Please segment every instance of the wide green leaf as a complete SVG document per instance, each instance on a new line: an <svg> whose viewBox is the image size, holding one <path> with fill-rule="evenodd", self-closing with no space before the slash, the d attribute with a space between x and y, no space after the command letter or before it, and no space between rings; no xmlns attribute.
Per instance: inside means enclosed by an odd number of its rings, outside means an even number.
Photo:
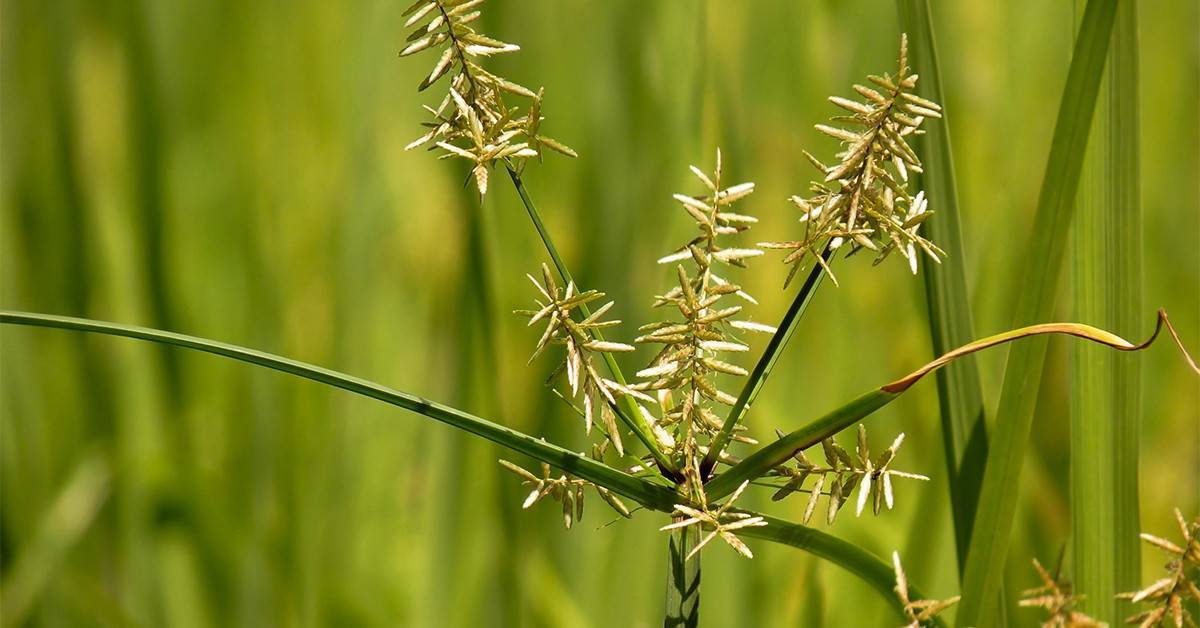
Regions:
<svg viewBox="0 0 1200 628"><path fill-rule="evenodd" d="M1024 270L1016 316L1017 325L1048 318L1052 314L1086 146L1117 7L1117 0L1091 0L1087 6L1076 42L1051 145ZM1015 346L1010 352L986 466L963 579L963 602L957 617L958 626L989 626L994 616L1011 535L1023 463L1048 340L1036 339Z"/></svg>

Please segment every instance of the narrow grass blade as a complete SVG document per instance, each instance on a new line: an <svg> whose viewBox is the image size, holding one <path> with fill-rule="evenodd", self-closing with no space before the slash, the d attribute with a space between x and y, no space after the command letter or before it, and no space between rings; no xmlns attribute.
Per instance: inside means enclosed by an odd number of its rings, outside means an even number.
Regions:
<svg viewBox="0 0 1200 628"><path fill-rule="evenodd" d="M925 137L917 139L915 149L924 164L924 173L916 175L918 189L923 189L938 216L927 223L929 237L947 252L944 263L927 265L922 272L933 349L936 356L969 341L974 335L964 269L965 259L952 150L949 133L949 112L944 110L942 123L930 126ZM987 451L985 413L978 368L974 358L967 358L937 372L938 398L950 492L959 571L964 567ZM902 27L910 36L910 58L931 100L945 104L939 70L936 41L928 0L898 0Z"/></svg>
<svg viewBox="0 0 1200 628"><path fill-rule="evenodd" d="M738 532L739 536L762 539L795 547L835 563L861 579L879 592L900 615L904 618L903 608L895 592L896 581L892 566L858 546L818 530L769 516L764 516L767 526L745 528ZM910 600L925 599L921 592L909 583ZM935 617L932 625L943 626L941 620ZM756 516L760 513L749 513Z"/></svg>
<svg viewBox="0 0 1200 628"><path fill-rule="evenodd" d="M701 554L687 557L700 542L701 531L698 526L692 525L671 531L668 544L668 565L666 603L663 628L697 628L699 620L701 571Z"/></svg>
<svg viewBox="0 0 1200 628"><path fill-rule="evenodd" d="M43 517L35 541L21 552L15 565L11 565L0 589L0 597L4 603L4 612L0 614L0 627L21 625L41 592L70 549L76 544L93 521L98 511L109 498L111 473L108 464L102 459L93 457L85 460L77 466L64 487Z"/></svg>
<svg viewBox="0 0 1200 628"><path fill-rule="evenodd" d="M1050 334L1061 334L1079 337L1121 351L1138 351L1151 345L1165 326L1173 332L1165 313L1160 310L1154 332L1149 338L1141 343L1135 344L1104 330L1086 325L1071 323L1053 323L1034 325L993 335L957 348L924 365L899 379L867 392L799 429L785 435L736 464L704 486L709 499L718 499L732 492L744 481L756 479L785 461L797 451L810 447L856 423L901 395L927 375L973 353L1021 339L1031 338L1030 344L1039 341L1037 337Z"/></svg>
<svg viewBox="0 0 1200 628"><path fill-rule="evenodd" d="M707 476L715 463L716 458L728 442L733 430L753 403L812 299L825 274L820 264L815 264L777 328L776 332L771 338L763 354L755 366L718 434L709 445L709 451L702 464L702 475ZM831 258L833 251L827 250L823 256L826 263Z"/></svg>
<svg viewBox="0 0 1200 628"><path fill-rule="evenodd" d="M1098 620L1116 624L1133 613L1131 605L1114 597L1118 592L1138 589L1140 566L1138 475L1139 428L1141 423L1139 358L1120 359L1098 348L1080 345L1072 348L1070 492L1071 506L1073 581L1076 590L1087 593L1079 608ZM1139 179L1138 69L1137 4L1127 1L1118 8L1105 79L1101 85L1089 150L1085 159L1072 238L1073 318L1127 334L1136 323L1132 320L1141 309L1142 220Z"/></svg>
<svg viewBox="0 0 1200 628"><path fill-rule="evenodd" d="M326 384L406 409L453 426L539 460L628 497L652 509L671 511L677 499L670 488L640 479L592 459L504 426L496 424L463 411L336 371L244 347L186 335L134 326L62 316L5 311L0 313L0 323L48 327L98 333L137 339L201 351L269 368Z"/></svg>
<svg viewBox="0 0 1200 628"><path fill-rule="evenodd" d="M1083 159L1117 7L1117 0L1091 0L1087 6L1076 43L1058 116L1039 201L1030 247L1025 257L1023 284L1016 315L1017 325L1047 318L1052 314ZM1008 358L1003 386L963 578L963 601L956 619L959 626L989 626L997 604L1015 514L1021 468L1026 448L1048 340L1037 339L1013 347Z"/></svg>
<svg viewBox="0 0 1200 628"><path fill-rule="evenodd" d="M619 418L632 431L648 450L662 469L670 474L675 472L675 466L659 446L635 401L625 394L622 398L625 408L614 407ZM558 251L548 230L545 226L517 171L510 167L507 170L511 180L552 261L564 282L571 283L573 278ZM611 353L600 352L614 380L623 386L627 383L622 371ZM604 341L604 336L598 328L591 331L597 340ZM578 307L585 317L591 314L590 310L585 304Z"/></svg>

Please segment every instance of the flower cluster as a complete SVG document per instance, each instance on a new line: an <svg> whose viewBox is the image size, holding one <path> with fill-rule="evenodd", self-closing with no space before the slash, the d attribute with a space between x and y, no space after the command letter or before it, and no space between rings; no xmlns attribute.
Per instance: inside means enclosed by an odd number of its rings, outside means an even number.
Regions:
<svg viewBox="0 0 1200 628"><path fill-rule="evenodd" d="M917 233L921 224L932 215L923 192L908 193L909 172L922 172L919 159L908 143L912 136L924 133L919 129L926 118L941 118L940 106L913 93L918 77L910 71L907 59L907 39L902 35L897 75L872 75L867 78L876 88L860 85L853 86L862 101L831 96L830 101L849 113L831 119L840 126L817 124L816 129L843 142L844 150L838 154L838 164L826 165L806 151L806 155L824 178L812 184L810 197L792 196L790 201L802 211L803 238L791 241L759 243L764 247L789 251L783 261L791 266L788 283L811 256L836 281L823 253L848 245L851 254L865 248L876 253L876 264L896 250L907 260L913 273L917 272L917 248L938 262L945 252Z"/></svg>
<svg viewBox="0 0 1200 628"><path fill-rule="evenodd" d="M801 450L794 454L795 467L780 466L773 473L789 479L771 498L778 501L795 492L803 490L804 483L811 477L817 478L808 490L810 494L802 521L808 524L815 511L819 499L823 494L828 496L827 522L832 524L841 508L849 501L854 490L858 489L856 516L861 515L867 504L871 500L873 513L878 515L884 504L890 511L894 503L892 477L922 480L928 480L928 476L891 469L891 464L904 438L904 433L899 434L890 446L877 457L872 458L865 427L860 423L858 427L858 441L854 457L831 438L824 439L821 444L828 467L815 464Z"/></svg>
<svg viewBox="0 0 1200 628"><path fill-rule="evenodd" d="M624 453L621 437L613 414L615 405L613 392L624 389L619 384L601 376L594 365L593 353L632 352L634 347L627 344L604 341L593 336L596 330L619 324L619 320L603 320L602 318L614 304L610 300L594 312L582 314L577 322L573 317L576 310L586 310L587 304L604 297L604 293L593 290L578 292L573 282L568 284L565 291L559 288L549 267L543 264L542 269L543 280L540 284L532 275L527 275L545 301L537 299L538 310L519 310L515 312L529 317L529 326L545 320L546 328L536 346L530 362L552 344L564 345L565 357L551 376L551 380L565 372L572 397L582 397L586 431L590 434L597 412L604 425L606 437L611 441L619 454Z"/></svg>
<svg viewBox="0 0 1200 628"><path fill-rule="evenodd" d="M459 157L472 162L472 173L481 196L487 192L490 167L499 160L520 160L541 155L543 147L574 157L576 153L570 148L540 133L542 91L535 92L490 72L479 65L483 58L519 50L518 46L500 41L479 33L470 25L481 16L477 8L485 0L419 0L404 12L408 17L405 27L414 29L408 38L409 43L399 54L405 56L429 49L441 49L442 53L430 72L419 84L418 90L424 90L449 75L449 90L437 107L424 106L433 118L424 125L430 130L405 147L411 149L431 144L443 151L442 157ZM528 108L509 106L504 99L505 94L523 97L529 101Z"/></svg>

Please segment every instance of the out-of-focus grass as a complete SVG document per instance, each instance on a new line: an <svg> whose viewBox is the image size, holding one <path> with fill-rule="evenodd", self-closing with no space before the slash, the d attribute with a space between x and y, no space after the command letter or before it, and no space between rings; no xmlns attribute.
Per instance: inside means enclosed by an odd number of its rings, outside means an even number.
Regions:
<svg viewBox="0 0 1200 628"><path fill-rule="evenodd" d="M454 166L402 150L422 118L413 86L424 66L397 60L403 3L375 0L336 3L3 1L0 5L0 306L149 324L258 347L395 385L582 448L577 421L539 386L551 363L524 364L533 338L508 311L532 297L521 275L544 260L515 193L498 184L480 210L491 230L472 239L472 194ZM490 447L396 410L250 367L108 339L4 327L0 331L0 554L5 577L36 547L40 524L78 466L98 451L111 464L111 499L46 579L30 612L37 625L132 622L141 625L657 625L662 614L665 539L652 516L614 524L598 503L567 533L551 508L520 512L518 492ZM892 61L898 30L892 8L874 2L748 3L534 2L491 0L486 27L525 50L496 62L516 81L547 87L547 128L581 152L580 160L551 159L527 170L526 182L580 283L611 293L628 337L669 275L652 263L688 223L669 198L690 184L684 165L710 159L715 142L725 148L731 176L759 183L746 209L762 217L756 233L786 234L799 227L784 197L804 190L811 173L799 150L828 153L833 144L810 127L833 110L824 97ZM933 3L955 155L966 256L945 263L964 265L978 334L1008 327L1027 235L1071 45L1070 4ZM1177 0L1140 2L1145 304L1166 307L1191 343L1200 337L1200 201L1194 184L1200 164L1199 8ZM873 269L857 261L838 267L843 288L823 287L775 372L785 380L766 386L747 422L761 435L798 424L930 357L921 286L899 262ZM787 548L757 544L754 562L717 548L705 556L704 624L814 625L887 615L868 587ZM873 430L907 431L906 468L935 476L934 484L912 489L885 518L841 519L834 532L880 555L911 546L910 523L936 518L945 538L923 558L904 556L910 578L935 595L956 588L949 509L925 500L946 495L935 386L927 385L888 408ZM1170 507L1197 510L1200 392L1170 350L1156 349L1143 356L1144 400L1142 519L1146 530L1170 530ZM1066 351L1052 342L1015 530L1009 591L1030 586L1027 556L1052 557L1068 538ZM762 258L747 276L762 321L776 320L787 306L782 265ZM979 357L987 406L995 408L1004 356ZM492 296L484 297L475 255L484 255ZM784 502L771 512L796 519L802 504Z"/></svg>

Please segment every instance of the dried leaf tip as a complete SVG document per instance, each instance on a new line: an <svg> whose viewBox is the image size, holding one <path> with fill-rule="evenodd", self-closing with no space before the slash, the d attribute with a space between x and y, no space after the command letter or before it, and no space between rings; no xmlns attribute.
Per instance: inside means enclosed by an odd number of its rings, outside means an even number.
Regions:
<svg viewBox="0 0 1200 628"><path fill-rule="evenodd" d="M482 59L519 50L519 46L494 39L479 33L470 25L481 16L476 9L484 0L419 0L404 13L408 16L405 26L413 30L399 56L407 56L429 49L441 49L441 53L430 72L417 87L420 92L450 75L448 92L437 107L426 107L433 119L424 125L431 129L405 146L406 150L428 145L443 150L439 158L456 157L472 162L471 175L481 195L486 194L491 166L500 161L517 170L523 168L526 158L541 157L544 147L574 158L575 151L563 144L540 133L542 91L535 92L488 71L481 65ZM504 94L519 96L529 100L527 109L511 106L505 102Z"/></svg>
<svg viewBox="0 0 1200 628"><path fill-rule="evenodd" d="M940 105L914 94L917 78L908 68L906 36L902 36L896 75L869 76L876 88L856 84L853 89L863 100L832 96L829 101L849 114L834 117L835 125L818 124L815 129L839 141L842 146L835 165L828 166L808 153L804 153L820 173L820 180L812 183L811 197L794 196L789 200L801 210L802 236L792 241L764 243L760 246L787 251L784 262L792 266L787 282L811 259L833 278L822 253L846 247L849 255L865 248L876 253L876 264L895 251L905 258L912 272L917 272L917 260L921 252L938 262L945 252L919 234L921 224L931 215L923 192L909 193L909 172L922 172L920 160L909 144L910 137L924 133L920 128L926 118L941 118Z"/></svg>

